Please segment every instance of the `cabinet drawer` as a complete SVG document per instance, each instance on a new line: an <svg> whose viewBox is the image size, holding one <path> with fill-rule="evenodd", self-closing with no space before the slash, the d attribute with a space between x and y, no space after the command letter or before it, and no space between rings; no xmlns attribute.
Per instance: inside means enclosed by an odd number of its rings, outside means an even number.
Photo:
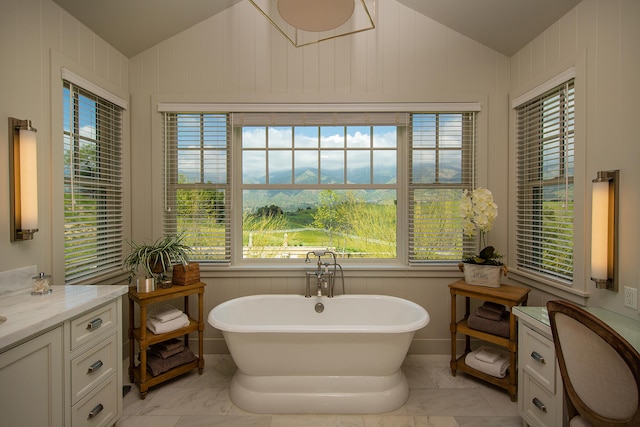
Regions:
<svg viewBox="0 0 640 427"><path fill-rule="evenodd" d="M116 377L114 374L109 380L82 400L76 405L72 407L72 427L81 427L90 426L95 427L108 426L114 423L114 418L117 414L117 398L118 394Z"/></svg>
<svg viewBox="0 0 640 427"><path fill-rule="evenodd" d="M534 425L538 426L551 427L558 425L559 415L558 411L563 409L557 404L558 400L555 395L547 390L534 380L526 373L524 374L523 395L523 410L529 419L535 421Z"/></svg>
<svg viewBox="0 0 640 427"><path fill-rule="evenodd" d="M520 349L522 356L522 360L524 363L524 370L546 388L549 393L555 393L556 371L555 351L553 341L541 335L532 329L525 327L522 339L522 344Z"/></svg>
<svg viewBox="0 0 640 427"><path fill-rule="evenodd" d="M74 350L96 336L102 335L116 328L118 324L118 320L117 305L115 301L111 303L97 308L71 321L71 349Z"/></svg>
<svg viewBox="0 0 640 427"><path fill-rule="evenodd" d="M94 346L89 350L71 360L71 388L72 404L76 403L98 384L105 380L107 377L117 372L117 334L114 333L102 342Z"/></svg>

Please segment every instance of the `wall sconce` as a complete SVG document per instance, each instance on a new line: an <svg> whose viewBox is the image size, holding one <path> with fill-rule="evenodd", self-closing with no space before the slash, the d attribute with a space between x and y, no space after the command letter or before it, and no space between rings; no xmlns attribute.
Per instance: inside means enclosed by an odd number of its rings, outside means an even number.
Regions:
<svg viewBox="0 0 640 427"><path fill-rule="evenodd" d="M300 47L374 29L375 0L248 0L294 47Z"/></svg>
<svg viewBox="0 0 640 427"><path fill-rule="evenodd" d="M597 288L618 292L618 258L617 254L618 236L619 175L619 170L613 171L598 171L597 178L593 180L592 205L591 278L595 283Z"/></svg>
<svg viewBox="0 0 640 427"><path fill-rule="evenodd" d="M11 230L10 241L21 241L33 239L33 234L38 231L38 202L37 179L37 154L36 129L32 127L30 120L21 120L9 117L9 162L10 184L10 224Z"/></svg>

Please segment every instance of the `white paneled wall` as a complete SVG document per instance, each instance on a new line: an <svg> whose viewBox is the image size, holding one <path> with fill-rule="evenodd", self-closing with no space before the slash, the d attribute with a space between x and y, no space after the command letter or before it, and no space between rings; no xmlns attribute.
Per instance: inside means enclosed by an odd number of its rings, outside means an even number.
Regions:
<svg viewBox="0 0 640 427"><path fill-rule="evenodd" d="M62 253L62 247L54 245L54 230L61 230L61 223L55 223L55 216L60 217L60 212L54 212L53 162L62 160L63 152L53 147L60 146L61 134L52 134L52 117L59 117L63 105L52 105L52 92L62 90L59 70L51 70L53 56L81 71L97 81L126 92L129 86L129 60L57 5L51 0L2 0L0 8L0 49L3 53L3 58L0 62L0 169L0 242L0 272L36 264L39 270L51 273L60 260L54 257ZM9 242L9 189L7 168L8 162L7 117L32 120L33 125L38 131L39 232L35 234L34 240L27 242ZM54 276L55 283L62 283L63 276Z"/></svg>
<svg viewBox="0 0 640 427"><path fill-rule="evenodd" d="M636 257L640 250L640 229L638 219L640 208L640 147L637 134L637 122L640 115L640 46L640 3L636 0L584 0L579 5L537 37L510 59L511 95L515 98L570 67L576 67L576 174L575 267L575 288L590 294L588 305L600 305L633 318L639 318L639 313L623 306L623 286L639 287L639 264ZM596 289L589 277L591 182L597 170L620 169L620 293ZM541 305L554 296L537 291L532 293L530 305ZM515 136L512 131L511 144L515 144Z"/></svg>
<svg viewBox="0 0 640 427"><path fill-rule="evenodd" d="M157 101L246 102L290 103L419 102L473 101L482 103L479 159L481 183L493 190L498 201L506 207L507 183L504 178L507 168L509 61L507 57L469 39L392 0L379 1L377 29L353 36L295 49L247 2L242 2L130 59L130 75L132 100L133 224L133 239L151 239L161 234L161 131L156 105ZM394 295L410 299L423 305L431 313L432 323L417 334L412 351L420 352L445 353L449 352L449 294L447 285L461 275L456 269L434 273L414 268L389 271L346 270L347 292ZM237 296L261 293L304 293L304 263L300 265L287 270L226 268L205 272L205 312L224 301ZM205 331L207 353L221 351L223 337L208 326ZM492 234L498 247L506 247L506 210Z"/></svg>
<svg viewBox="0 0 640 427"><path fill-rule="evenodd" d="M510 59L392 0L378 1L377 30L304 48L294 49L245 1L129 59L117 51L50 0L4 0L0 17L0 45L5 57L0 63L0 141L7 139L6 117L30 118L39 132L40 230L33 242L9 243L8 228L0 227L0 272L35 264L42 270L51 271L60 264L60 249L55 230L61 215L54 201L58 136L51 133L60 114L52 103L52 63L67 62L107 85L130 94L130 142L133 238L140 241L161 235L161 172L162 146L156 102L161 101L327 103L481 101L478 160L480 184L492 190L501 213L489 240L504 253L510 250L508 206L512 198L509 175L514 158L509 155L514 139L510 100L573 65L577 72L576 211L581 212L576 219L576 265L578 289L592 294L590 305L600 304L631 317L639 315L623 307L621 295L595 290L587 275L590 182L597 170L620 169L622 182L621 223L621 286L638 287L640 227L637 220L640 201L640 148L633 125L639 116L640 75L640 3L636 0L585 0ZM433 272L410 268L397 270L346 270L348 293L381 293L404 297L422 304L433 315L431 324L417 334L412 351L439 353L448 352L449 295L447 285L458 276L455 270ZM283 270L229 268L206 272L206 311L228 298L255 293L302 292L304 279L302 267ZM206 328L207 348L215 352L223 345L220 334ZM0 200L8 201L8 176L0 173ZM552 295L535 291L529 304L542 304ZM8 145L0 143L0 165L7 163ZM8 224L8 208L0 210L0 224Z"/></svg>

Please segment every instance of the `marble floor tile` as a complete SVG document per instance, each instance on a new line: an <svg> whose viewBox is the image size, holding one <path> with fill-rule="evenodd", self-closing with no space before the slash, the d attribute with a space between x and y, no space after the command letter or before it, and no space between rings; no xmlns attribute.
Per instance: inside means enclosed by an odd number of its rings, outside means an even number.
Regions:
<svg viewBox="0 0 640 427"><path fill-rule="evenodd" d="M141 400L137 386L133 384L131 391L125 396L123 416L117 427L189 427L212 426L243 427L451 427L469 427L492 426L501 427L522 426L522 420L518 414L517 403L511 402L507 393L461 372L453 377L449 369L449 355L408 355L402 367L410 385L410 397L402 407L389 413L360 415L274 414L254 414L236 407L229 398L228 389L231 379L237 368L229 355L205 355L205 367L201 376L196 370L150 389L145 400ZM124 384L129 383L127 376Z"/></svg>

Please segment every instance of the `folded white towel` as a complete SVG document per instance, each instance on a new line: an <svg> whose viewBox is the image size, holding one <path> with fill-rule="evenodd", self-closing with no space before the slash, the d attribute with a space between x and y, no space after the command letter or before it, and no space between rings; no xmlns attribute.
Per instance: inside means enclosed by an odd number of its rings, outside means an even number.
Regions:
<svg viewBox="0 0 640 427"><path fill-rule="evenodd" d="M476 358L481 361L488 363L494 363L500 358L502 354L498 350L488 347L482 346L476 350Z"/></svg>
<svg viewBox="0 0 640 427"><path fill-rule="evenodd" d="M186 314L182 313L180 317L164 322L162 322L156 319L148 317L147 322L147 328L155 334L160 334L169 332L188 326L190 322L189 318Z"/></svg>
<svg viewBox="0 0 640 427"><path fill-rule="evenodd" d="M161 322L166 322L180 317L183 313L182 311L169 304L166 304L161 306L151 309L148 316L150 318L158 320Z"/></svg>
<svg viewBox="0 0 640 427"><path fill-rule="evenodd" d="M469 352L465 358L465 364L470 367L495 377L502 378L506 376L509 366L509 359L503 352L500 356L494 363L488 363L478 359L476 356L478 350Z"/></svg>

